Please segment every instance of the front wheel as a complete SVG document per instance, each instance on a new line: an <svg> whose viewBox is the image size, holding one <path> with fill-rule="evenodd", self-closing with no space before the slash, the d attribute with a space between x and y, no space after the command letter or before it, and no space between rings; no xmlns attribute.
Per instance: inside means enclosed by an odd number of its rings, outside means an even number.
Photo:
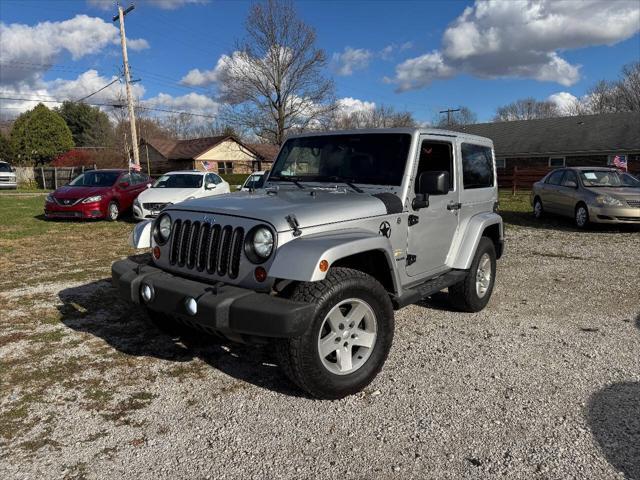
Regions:
<svg viewBox="0 0 640 480"><path fill-rule="evenodd" d="M582 229L586 228L589 223L589 215L587 207L583 204L579 204L575 210L575 223L577 228Z"/></svg>
<svg viewBox="0 0 640 480"><path fill-rule="evenodd" d="M107 211L107 219L110 221L116 221L119 215L119 209L118 205L115 201L111 201L108 206Z"/></svg>
<svg viewBox="0 0 640 480"><path fill-rule="evenodd" d="M544 209L543 211L543 206L541 200L537 196L534 200L533 207L533 214L536 219L540 219L543 215Z"/></svg>
<svg viewBox="0 0 640 480"><path fill-rule="evenodd" d="M306 332L300 337L279 341L277 345L277 351L281 366L289 378L302 389L313 396L326 399L337 399L358 392L368 385L380 371L386 359L392 343L394 331L393 308L387 292L373 277L362 272L346 268L332 268L323 281L302 283L295 287L290 299L316 305L314 315Z"/></svg>
<svg viewBox="0 0 640 480"><path fill-rule="evenodd" d="M482 237L478 245L474 259L472 262L470 270L465 279L449 288L449 295L452 305L459 310L469 312L478 312L485 308L491 296L495 281L496 267L496 256L494 244L488 237Z"/></svg>

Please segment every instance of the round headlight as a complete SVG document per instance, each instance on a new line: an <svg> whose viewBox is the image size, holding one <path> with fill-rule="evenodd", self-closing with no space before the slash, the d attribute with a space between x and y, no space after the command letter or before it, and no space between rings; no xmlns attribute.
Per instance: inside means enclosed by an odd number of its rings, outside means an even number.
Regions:
<svg viewBox="0 0 640 480"><path fill-rule="evenodd" d="M172 225L171 219L168 214L164 214L157 220L155 230L156 242L159 244L164 244L168 240L171 233L171 229Z"/></svg>
<svg viewBox="0 0 640 480"><path fill-rule="evenodd" d="M251 230L247 237L246 250L247 255L250 260L255 263L261 263L268 259L272 253L274 244L274 236L270 229L264 226L259 226Z"/></svg>

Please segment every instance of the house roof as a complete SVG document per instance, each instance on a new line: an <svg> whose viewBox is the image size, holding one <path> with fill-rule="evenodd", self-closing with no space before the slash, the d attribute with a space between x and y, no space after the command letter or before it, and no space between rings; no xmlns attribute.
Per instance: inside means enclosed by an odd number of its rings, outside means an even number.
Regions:
<svg viewBox="0 0 640 480"><path fill-rule="evenodd" d="M268 144L264 143L259 143L257 144L247 144L246 146L254 150L263 160L271 162L275 161L275 159L279 151L280 147L277 145Z"/></svg>
<svg viewBox="0 0 640 480"><path fill-rule="evenodd" d="M502 157L509 156L541 155L548 154L568 154L622 151L640 151L640 111L619 113L588 115L517 121L476 124L459 127L458 130L492 139L494 143L496 154Z"/></svg>
<svg viewBox="0 0 640 480"><path fill-rule="evenodd" d="M151 146L169 160L186 160L193 159L204 153L227 139L233 140L259 157L264 160L273 161L279 149L277 145L261 144L245 144L233 136L228 135L182 140L175 140L159 138L153 138L141 139L141 143L145 143Z"/></svg>

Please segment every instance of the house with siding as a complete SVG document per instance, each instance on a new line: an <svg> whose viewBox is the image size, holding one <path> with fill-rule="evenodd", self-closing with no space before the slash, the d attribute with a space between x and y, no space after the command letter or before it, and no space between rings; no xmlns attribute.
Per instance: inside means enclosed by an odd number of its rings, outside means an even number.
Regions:
<svg viewBox="0 0 640 480"><path fill-rule="evenodd" d="M538 170L569 166L603 166L612 165L615 156L626 156L630 173L640 173L640 111L619 113L588 115L467 125L458 129L469 133L491 138L494 143L498 176L507 176L513 173L514 167L519 170L534 169Z"/></svg>
<svg viewBox="0 0 640 480"><path fill-rule="evenodd" d="M184 140L176 140L156 138L141 138L140 143L140 161L143 167L148 166L152 176L175 170L206 170L215 172L219 174L248 174L255 171L266 170L270 169L278 150L277 146L257 144L246 144L232 136L216 136Z"/></svg>

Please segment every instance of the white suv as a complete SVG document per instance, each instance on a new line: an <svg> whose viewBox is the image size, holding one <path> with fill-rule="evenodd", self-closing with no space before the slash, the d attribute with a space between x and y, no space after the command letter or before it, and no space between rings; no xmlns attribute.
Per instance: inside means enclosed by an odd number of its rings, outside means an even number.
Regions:
<svg viewBox="0 0 640 480"><path fill-rule="evenodd" d="M16 175L14 169L6 162L0 161L0 189L17 189L17 184Z"/></svg>
<svg viewBox="0 0 640 480"><path fill-rule="evenodd" d="M134 217L139 220L156 217L162 209L169 205L192 199L230 193L230 188L228 183L215 173L202 172L195 170L191 171L176 171L163 174L151 187L140 194L134 202L133 207Z"/></svg>

